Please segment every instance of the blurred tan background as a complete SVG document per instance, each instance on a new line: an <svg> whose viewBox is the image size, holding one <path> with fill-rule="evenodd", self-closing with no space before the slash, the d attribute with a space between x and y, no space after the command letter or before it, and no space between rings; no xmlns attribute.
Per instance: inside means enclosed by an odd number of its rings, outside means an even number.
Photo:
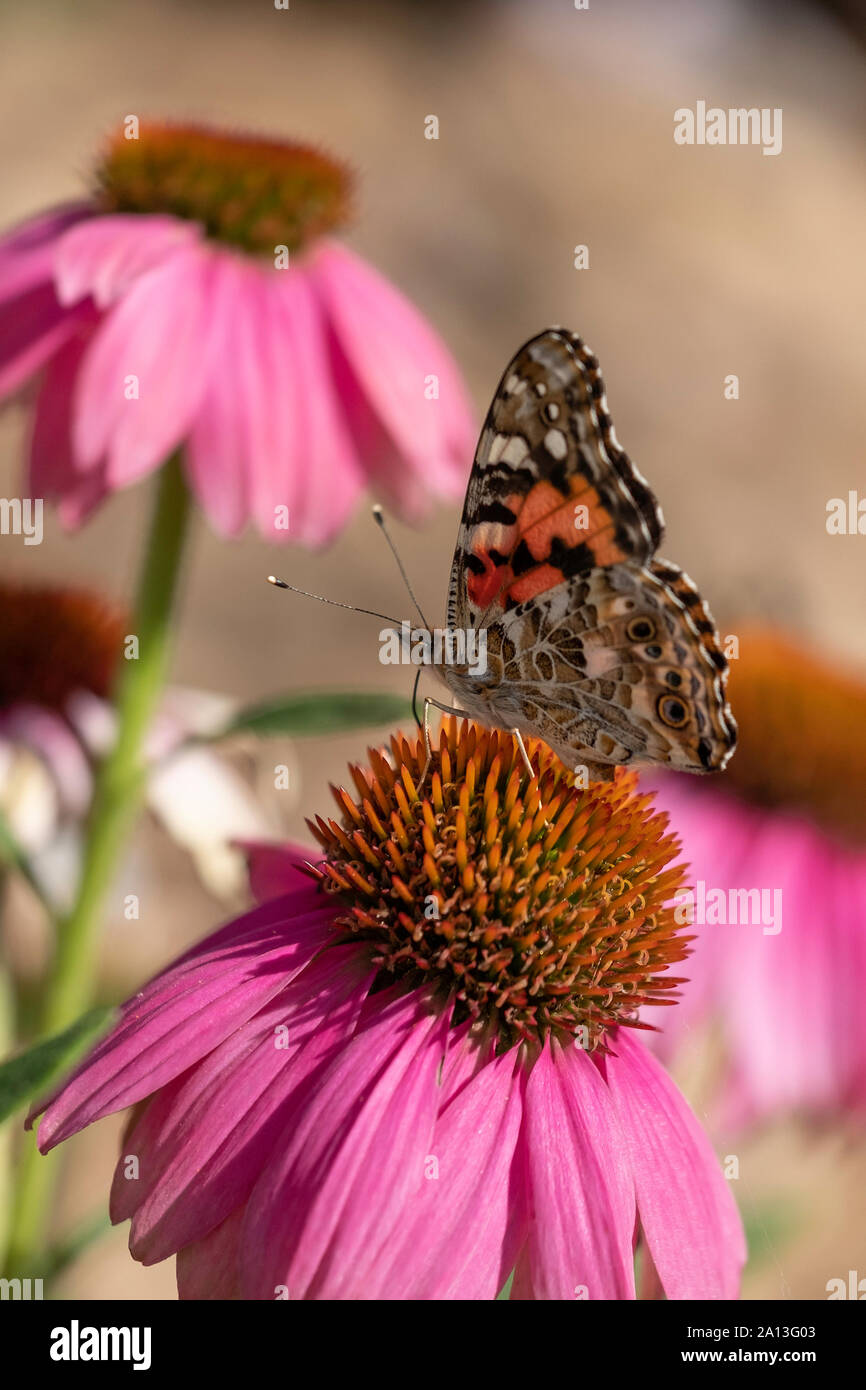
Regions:
<svg viewBox="0 0 866 1390"><path fill-rule="evenodd" d="M359 217L349 240L426 312L459 358L481 416L507 358L527 336L557 321L582 333L600 357L619 438L654 486L669 523L664 551L696 577L725 629L742 613L779 619L866 667L866 537L826 535L826 501L865 486L864 429L866 53L857 36L860 8L849 7L850 28L819 9L787 5L596 0L583 12L566 0L380 6L293 0L287 12L264 0L242 3L7 3L0 13L5 69L0 127L0 226L84 191L95 146L128 115L186 118L323 142L357 169ZM177 638L173 680L254 700L291 687L409 688L404 672L378 664L377 621L274 592L263 581L272 568L300 586L396 613L407 605L383 541L363 510L327 554L268 548L254 536L222 544L198 522ZM866 1269L863 1146L789 1126L720 1150L741 1156L740 1201L754 1238L745 1296L823 1298L827 1279ZM151 907L140 923L108 922L105 993L120 995L220 918L181 854L145 825L132 851L152 879ZM2 573L89 585L126 599L149 502L146 485L113 500L79 536L63 536L51 517L42 547L0 539ZM783 108L783 153L767 158L758 147L680 147L673 142L673 111L702 99L709 105ZM82 1260L63 1285L75 1297L174 1297L173 1262L143 1271L126 1256L124 1229ZM393 528L423 605L440 622L459 508L455 503L420 534ZM61 1221L84 1216L106 1196L118 1125L108 1121L76 1140ZM300 804L281 816L288 832L327 803L327 784L364 745L362 736L299 744ZM17 495L24 415L9 410L0 422L0 495ZM740 400L724 399L726 374L739 375ZM588 245L590 269L573 269L575 245ZM279 761L279 746L259 750L260 771ZM440 140L424 139L426 115L439 116Z"/></svg>

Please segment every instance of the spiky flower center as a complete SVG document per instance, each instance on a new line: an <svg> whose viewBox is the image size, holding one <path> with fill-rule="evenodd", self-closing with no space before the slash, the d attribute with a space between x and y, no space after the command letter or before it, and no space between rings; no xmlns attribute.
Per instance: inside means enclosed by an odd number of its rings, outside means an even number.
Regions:
<svg viewBox="0 0 866 1390"><path fill-rule="evenodd" d="M70 693L84 689L106 697L121 653L124 630L122 615L102 599L86 591L45 587L32 587L6 582L0 584L0 709L19 703L31 703L63 711Z"/></svg>
<svg viewBox="0 0 866 1390"><path fill-rule="evenodd" d="M772 630L744 625L739 630L739 659L731 663L731 697L735 704L740 731L738 752L719 784L758 804L805 813L830 832L853 843L866 844L866 807L861 791L866 777L866 680L836 668L789 637Z"/></svg>
<svg viewBox="0 0 866 1390"><path fill-rule="evenodd" d="M648 797L635 795L636 776L619 772L615 781L576 789L567 770L541 742L529 745L537 779L530 780L514 737L445 719L427 776L421 781L426 756L422 739L392 738L391 760L371 750L371 769L350 768L358 797L333 788L341 818L309 822L327 857L312 872L341 901L335 925L342 935L367 941L383 982L430 983L455 1001L454 1022L472 1018L493 1026L502 1046L555 1033L576 1037L587 1050L604 1046L605 1030L616 1024L634 1024L641 1004L668 1002L682 979L667 976L668 967L688 954L668 900L683 886L683 867L667 867L680 848L663 815L652 812Z"/></svg>
<svg viewBox="0 0 866 1390"><path fill-rule="evenodd" d="M314 148L303 144L234 136L193 126L142 125L136 140L120 135L108 146L97 170L99 205L107 212L166 213L202 224L209 237L252 253L273 257L278 246L296 252L321 235L345 223L349 215L350 178L346 168Z"/></svg>

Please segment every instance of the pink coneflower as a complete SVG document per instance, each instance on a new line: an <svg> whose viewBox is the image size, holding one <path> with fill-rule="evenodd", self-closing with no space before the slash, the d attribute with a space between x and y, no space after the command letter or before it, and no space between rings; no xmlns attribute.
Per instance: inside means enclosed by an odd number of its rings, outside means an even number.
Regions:
<svg viewBox="0 0 866 1390"><path fill-rule="evenodd" d="M674 820L699 893L694 899L694 953L689 962L690 983L679 1008L660 1020L651 1010L646 1016L666 1025L656 1039L662 1057L672 1061L681 1048L709 1036L718 1068L720 1114L731 1125L793 1111L813 1116L864 1115L866 1108L866 818L862 790L866 773L866 684L805 651L801 643L770 630L741 627L738 659L731 664L732 695L740 728L740 749L723 776L699 787L677 777L658 782L657 798ZM684 901L679 915L690 915L691 902Z"/></svg>
<svg viewBox="0 0 866 1390"><path fill-rule="evenodd" d="M192 127L151 125L130 140L120 133L101 158L92 199L33 218L0 241L0 399L40 376L30 452L29 491L34 496L59 499L65 524L77 526L106 495L150 473L183 445L187 481L217 532L234 536L252 519L266 539L321 544L341 529L367 483L410 521L422 515L430 497L462 495L475 433L454 362L435 333L399 292L329 234L347 220L351 183L345 168L305 145L230 136Z"/></svg>
<svg viewBox="0 0 866 1390"><path fill-rule="evenodd" d="M130 1250L146 1264L177 1254L182 1298L492 1299L514 1271L512 1299L633 1298L635 1242L643 1240L668 1298L736 1298L744 1248L736 1207L706 1139L681 1095L633 1032L638 1008L649 999L671 999L678 982L666 970L687 953L667 902L682 883L676 841L629 776L577 791L561 764L540 743L532 746L539 779L529 781L513 737L446 720L423 788L424 745L394 737L389 757L373 753L371 770L351 769L357 795L335 792L340 818L311 825L323 849L312 884L291 888L209 938L157 977L125 1006L120 1022L49 1105L38 1135L43 1152L104 1115L134 1105L112 1189L112 1219L132 1219ZM253 868L267 892L290 880L298 856L267 851Z"/></svg>
<svg viewBox="0 0 866 1390"><path fill-rule="evenodd" d="M92 771L89 756L69 718L69 702L79 696L105 700L122 647L124 620L120 611L90 591L0 581L0 808L24 850L35 855L47 847L64 820L82 820L92 794Z"/></svg>
<svg viewBox="0 0 866 1390"><path fill-rule="evenodd" d="M121 658L129 620L120 609L88 590L0 581L0 812L26 859L37 887L55 908L69 906L77 884L85 824L94 792L94 764L115 742L117 724L107 698ZM177 688L166 691L147 737L148 805L181 846L189 850L211 891L235 898L245 879L243 859L229 844L237 836L267 835L271 828L251 790L211 748L188 740L227 721L233 702L223 697Z"/></svg>

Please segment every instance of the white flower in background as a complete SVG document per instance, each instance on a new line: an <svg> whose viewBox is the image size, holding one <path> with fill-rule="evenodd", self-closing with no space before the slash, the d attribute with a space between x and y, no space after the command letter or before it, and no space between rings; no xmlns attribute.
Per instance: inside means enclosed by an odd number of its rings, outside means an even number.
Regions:
<svg viewBox="0 0 866 1390"><path fill-rule="evenodd" d="M26 857L37 884L54 906L63 911L73 901L79 869L84 826L93 790L93 766L111 747L115 734L115 714L106 697L124 633L121 615L96 596L80 591L3 584L0 593L4 621L0 642L0 814ZM277 816L262 808L262 799L223 755L204 742L230 720L238 704L226 697L183 688L169 688L145 745L149 764L146 803L174 840L189 852L207 889L219 898L232 899L242 893L246 879L244 856L232 845L235 840L268 839L280 834ZM282 761L291 755L283 747ZM298 778L289 776L295 790Z"/></svg>

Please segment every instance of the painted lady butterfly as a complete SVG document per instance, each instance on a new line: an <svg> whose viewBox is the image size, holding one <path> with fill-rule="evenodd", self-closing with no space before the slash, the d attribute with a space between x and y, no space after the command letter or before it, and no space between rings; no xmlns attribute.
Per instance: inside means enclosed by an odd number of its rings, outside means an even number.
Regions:
<svg viewBox="0 0 866 1390"><path fill-rule="evenodd" d="M568 766L585 765L591 778L609 778L618 763L655 764L698 774L723 769L735 748L736 726L725 698L727 665L711 615L690 579L673 564L654 558L663 533L663 516L651 489L616 441L597 360L578 335L553 327L525 344L507 367L482 430L467 491L450 580L447 628L486 634L487 674L473 676L467 665L443 666L440 672L464 714L488 726L539 736Z"/></svg>

